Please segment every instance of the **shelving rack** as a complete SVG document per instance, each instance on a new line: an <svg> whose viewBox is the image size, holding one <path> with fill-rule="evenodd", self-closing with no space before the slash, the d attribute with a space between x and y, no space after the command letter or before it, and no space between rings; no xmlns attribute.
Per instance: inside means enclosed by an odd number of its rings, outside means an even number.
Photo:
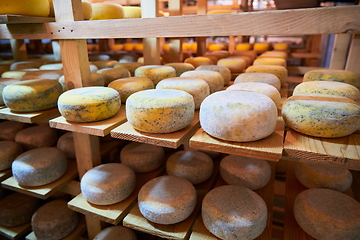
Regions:
<svg viewBox="0 0 360 240"><path fill-rule="evenodd" d="M138 19L122 19L98 21L83 21L80 0L53 0L55 9L55 22L47 18L42 20L23 17L14 18L9 16L0 18L0 39L46 39L59 40L67 89L90 86L90 74L88 56L85 39L137 38L144 38L150 40L144 42L144 56L147 64L155 64L159 62L159 48L158 38L166 37L173 38L190 37L260 35L304 35L327 34L346 34L353 37L346 63L345 68L360 75L358 64L360 60L360 6L351 6L272 11L203 15L174 16L157 18L158 0L143 0L142 3L152 7L143 15L149 17ZM280 140L284 140L284 145L280 142L275 148L266 144L249 148L241 146L236 146L237 154L257 157L260 152L268 148L261 157L270 161L274 170L274 163L281 158L286 158L296 162L303 156L313 156L309 159L315 161L321 157L321 161L355 170L360 170L360 153L359 134L355 133L347 139L328 141L321 139L312 139L302 135L300 143L291 131L281 127L275 133ZM106 128L101 121L93 126L78 126L72 125L55 115L49 122L52 127L73 131L76 150L76 163L79 177L95 166L101 164L99 136L110 134L114 137L118 137L116 128L121 124L117 119L113 122L106 123ZM85 215L88 239L92 239L102 228L102 220L115 224L122 220L131 209L137 202L132 202L119 213L122 216L110 221L84 205L81 201L79 193L79 183L73 180L61 190L76 197L69 203L69 207ZM215 145L208 139L198 138L204 134L197 124L197 133L192 129L181 141L169 147L175 148L181 144L188 144L205 149L228 153L235 147L232 143L217 141ZM181 0L168 0L174 12L181 7ZM184 239L214 239L214 237L204 238L191 234L192 223L189 234L185 234ZM273 196L273 182L266 190L268 196ZM151 231L153 235L164 237L156 228ZM195 225L194 234L201 226L200 217ZM23 120L22 116L15 116L10 120L21 121L32 121ZM297 239L310 239L308 235L301 233ZM150 136L142 135L142 141L150 140ZM0 117L5 120L12 113L8 113ZM285 233L289 232L289 226L285 224ZM127 140L141 141L139 139L128 138ZM150 143L161 145L158 140ZM4 178L8 179L8 173L3 173ZM284 239L291 239L286 233ZM271 234L271 224L267 225ZM169 140L175 136L167 136Z"/></svg>

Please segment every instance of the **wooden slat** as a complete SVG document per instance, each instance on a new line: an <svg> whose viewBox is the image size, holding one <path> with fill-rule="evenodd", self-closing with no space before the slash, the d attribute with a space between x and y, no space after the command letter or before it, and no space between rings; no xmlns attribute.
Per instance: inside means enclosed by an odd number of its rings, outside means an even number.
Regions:
<svg viewBox="0 0 360 240"><path fill-rule="evenodd" d="M11 169L5 169L7 170L0 171L0 182L6 179L12 175L12 173Z"/></svg>
<svg viewBox="0 0 360 240"><path fill-rule="evenodd" d="M134 204L140 189L146 182L154 178L160 174L163 170L163 167L148 173L136 173L136 186L132 194L124 200L116 204L103 206L99 205L92 204L87 201L82 194L80 194L71 200L68 204L69 208L73 210L81 213L93 218L116 225L124 218Z"/></svg>
<svg viewBox="0 0 360 240"><path fill-rule="evenodd" d="M124 19L119 19L103 21L91 21L61 22L37 24L26 25L20 24L4 25L0 25L0 37L6 39L89 39L122 38L165 37L187 37L245 35L300 35L323 34L352 33L360 33L359 17L360 6L339 6L335 7L326 7L306 9L296 9L272 11L238 13L222 14L177 16L156 18ZM261 17L262 24L256 24ZM240 21L242 23L242 27L237 26ZM114 29L121 29L121 31L114 31Z"/></svg>
<svg viewBox="0 0 360 240"><path fill-rule="evenodd" d="M309 136L302 134L291 129L286 133L286 137L284 143L284 153L288 156L295 158L301 159L301 161L316 162L321 162L344 167L355 170L360 170L360 134L355 133L345 137L332 139L330 138L322 138Z"/></svg>
<svg viewBox="0 0 360 240"><path fill-rule="evenodd" d="M190 140L190 147L206 150L225 153L230 154L240 155L268 160L273 161L278 161L282 155L283 146L284 128L284 123L281 117L278 118L277 126L275 132L268 137L264 139L256 141L250 142L233 142L221 140L210 136L203 129L199 129L196 133Z"/></svg>
<svg viewBox="0 0 360 240"><path fill-rule="evenodd" d="M348 53L349 45L352 35L348 34L336 34L335 37L334 44L332 52L331 57L329 68L332 69L343 69L345 68L346 60Z"/></svg>
<svg viewBox="0 0 360 240"><path fill-rule="evenodd" d="M77 164L73 161L68 161L68 166L66 171L64 175L59 179L49 184L37 187L30 187L20 186L13 176L5 180L1 183L2 187L18 192L22 193L39 198L44 199L46 199L52 195L62 188L72 180L78 175L76 165Z"/></svg>
<svg viewBox="0 0 360 240"><path fill-rule="evenodd" d="M158 134L146 133L135 130L130 124L129 121L123 124L114 129L110 131L111 136L115 138L144 143L151 144L164 147L173 148L178 148L183 142L185 140L193 134L200 126L199 119L198 111L196 111L194 117L193 121L191 122L189 126L181 130L171 133Z"/></svg>
<svg viewBox="0 0 360 240"><path fill-rule="evenodd" d="M12 39L10 40L11 48L14 60L17 61L26 61L27 59L27 53L25 41L21 39Z"/></svg>
<svg viewBox="0 0 360 240"><path fill-rule="evenodd" d="M31 231L31 224L30 222L19 226L10 228L6 228L6 227L0 225L0 235L2 235L9 239L15 239L13 240L19 239Z"/></svg>
<svg viewBox="0 0 360 240"><path fill-rule="evenodd" d="M360 60L360 34L354 34L351 43L347 60L345 68L345 70L351 71L357 74L357 75L360 79L360 73L359 64L358 64Z"/></svg>
<svg viewBox="0 0 360 240"><path fill-rule="evenodd" d="M55 20L55 18L51 17L43 17L33 16L15 15L0 15L0 24L11 24L30 23L35 23L54 22Z"/></svg>
<svg viewBox="0 0 360 240"><path fill-rule="evenodd" d="M21 113L13 112L8 108L2 108L4 109L0 109L0 119L8 120L26 123L34 123L51 118L53 118L59 116L60 114L57 108L54 108L42 111L27 113Z"/></svg>
<svg viewBox="0 0 360 240"><path fill-rule="evenodd" d="M120 109L115 116L108 119L96 122L82 123L68 122L65 118L61 116L51 120L49 122L50 127L74 132L89 134L102 137L108 135L110 131L126 121L126 114L125 107L123 104Z"/></svg>

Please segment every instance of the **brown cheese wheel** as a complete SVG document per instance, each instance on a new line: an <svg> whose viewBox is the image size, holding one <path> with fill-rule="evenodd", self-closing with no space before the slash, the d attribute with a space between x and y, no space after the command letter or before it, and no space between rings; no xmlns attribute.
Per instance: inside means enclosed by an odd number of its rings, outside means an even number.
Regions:
<svg viewBox="0 0 360 240"><path fill-rule="evenodd" d="M15 137L15 141L19 143L23 146L25 150L28 150L36 148L47 147L51 147L55 145L58 139L56 129L51 128L48 126L33 126L24 129L18 132Z"/></svg>
<svg viewBox="0 0 360 240"><path fill-rule="evenodd" d="M28 124L14 121L2 121L4 122L0 122L0 130L1 128L0 135L0 140L11 140L11 141L15 140L15 137L18 132L28 126L29 126Z"/></svg>
<svg viewBox="0 0 360 240"><path fill-rule="evenodd" d="M0 141L0 171L10 168L12 163L18 155L19 155L23 152L21 144L17 143L14 141Z"/></svg>

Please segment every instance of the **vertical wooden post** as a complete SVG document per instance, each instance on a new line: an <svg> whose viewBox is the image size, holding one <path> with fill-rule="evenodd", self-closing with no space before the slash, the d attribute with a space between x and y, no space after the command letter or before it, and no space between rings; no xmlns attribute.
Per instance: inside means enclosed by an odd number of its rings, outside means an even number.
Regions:
<svg viewBox="0 0 360 240"><path fill-rule="evenodd" d="M344 69L345 67L347 55L351 38L351 34L336 34L335 37L334 44L331 57L329 69Z"/></svg>
<svg viewBox="0 0 360 240"><path fill-rule="evenodd" d="M201 56L205 54L206 52L206 37L198 37L197 40L197 56ZM197 7L197 14L199 15L203 15L207 14L207 0L198 0Z"/></svg>
<svg viewBox="0 0 360 240"><path fill-rule="evenodd" d="M355 34L354 36L353 34L352 40L349 51L349 53L346 64L345 69L346 70L351 71L357 74L360 80L360 71L359 67L360 55L360 34Z"/></svg>
<svg viewBox="0 0 360 240"><path fill-rule="evenodd" d="M53 53L54 55L54 60L58 61L61 60L62 56L61 58L61 52L60 45L58 41L55 40L51 42L52 46Z"/></svg>
<svg viewBox="0 0 360 240"><path fill-rule="evenodd" d="M27 60L27 54L26 45L23 39L11 39L10 42L11 47L13 56L15 61L23 61Z"/></svg>
<svg viewBox="0 0 360 240"><path fill-rule="evenodd" d="M233 36L229 36L228 52L232 54L233 53L235 52L235 45L236 45L235 41L235 37Z"/></svg>
<svg viewBox="0 0 360 240"><path fill-rule="evenodd" d="M182 38L179 38L175 39L175 38L170 40L170 62L181 62L183 61L182 56ZM182 15L182 1L180 0L169 0L168 4L169 14L171 16L175 16Z"/></svg>

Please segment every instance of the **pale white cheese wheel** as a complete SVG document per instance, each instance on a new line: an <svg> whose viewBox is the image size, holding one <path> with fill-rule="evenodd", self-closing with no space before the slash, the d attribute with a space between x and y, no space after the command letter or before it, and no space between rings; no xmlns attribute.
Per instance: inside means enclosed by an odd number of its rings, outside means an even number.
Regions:
<svg viewBox="0 0 360 240"><path fill-rule="evenodd" d="M198 78L182 77L173 77L175 78L170 78L162 80L156 85L156 89L173 89L182 90L192 95L195 105L195 109L199 109L202 102L210 93L210 89L208 84L207 83L207 82L202 79Z"/></svg>
<svg viewBox="0 0 360 240"><path fill-rule="evenodd" d="M226 66L216 65L204 65L197 67L196 70L206 70L218 72L222 75L224 80L224 84L225 86L229 84L231 80L231 71Z"/></svg>
<svg viewBox="0 0 360 240"><path fill-rule="evenodd" d="M213 171L213 167L214 165L212 159L205 153L199 151L193 150L187 150L185 151L179 151L171 155L168 159L166 163L166 169L168 174L184 178L188 180L193 184L198 184L203 182L207 180L211 175Z"/></svg>
<svg viewBox="0 0 360 240"><path fill-rule="evenodd" d="M343 192L347 190L351 187L352 181L352 174L348 169L319 163L302 163L298 162L295 166L295 174L297 178L305 187L310 188L326 188Z"/></svg>
<svg viewBox="0 0 360 240"><path fill-rule="evenodd" d="M220 167L219 171L221 176L225 182L231 185L237 185L242 186L248 188L252 190L256 190L261 188L265 186L269 181L271 177L271 168L268 162L264 160L236 155L229 155L222 159L220 163Z"/></svg>
<svg viewBox="0 0 360 240"><path fill-rule="evenodd" d="M135 77L146 77L152 80L155 86L160 81L167 78L176 77L176 73L175 69L170 66L158 65L145 65L147 66L142 66L138 67L135 71Z"/></svg>
<svg viewBox="0 0 360 240"><path fill-rule="evenodd" d="M40 207L34 214L31 221L32 228L37 240L57 240L62 239L72 233L77 226L78 222L78 213L69 209L67 205L67 201L59 199L48 202Z"/></svg>
<svg viewBox="0 0 360 240"><path fill-rule="evenodd" d="M250 66L244 71L247 73L270 73L276 75L279 79L281 83L281 86L284 86L286 82L288 74L288 72L286 68L282 66L274 65L252 65L254 66Z"/></svg>
<svg viewBox="0 0 360 240"><path fill-rule="evenodd" d="M273 86L279 91L280 91L281 87L281 83L278 77L275 75L271 73L242 73L235 78L234 83L235 84L242 82L260 82L269 84Z"/></svg>
<svg viewBox="0 0 360 240"><path fill-rule="evenodd" d="M44 64L39 67L40 70L59 70L63 69L63 64L61 63L51 63L47 64Z"/></svg>
<svg viewBox="0 0 360 240"><path fill-rule="evenodd" d="M205 80L208 84L210 89L210 94L223 89L224 85L224 80L221 74L217 72L212 71L200 70L194 70L192 71L188 71L183 73L180 77L200 78L201 79Z"/></svg>
<svg viewBox="0 0 360 240"><path fill-rule="evenodd" d="M316 239L322 240L333 239L347 239L355 240L360 239L360 203L348 196L344 194L334 190L319 188L312 188L301 192L297 196L294 203L294 215L297 222L305 232Z"/></svg>
<svg viewBox="0 0 360 240"><path fill-rule="evenodd" d="M174 224L182 221L189 217L196 205L196 201L197 197L195 188L188 180L175 176L168 175L155 178L143 185L138 194L138 204L141 214L149 221L160 224Z"/></svg>
<svg viewBox="0 0 360 240"><path fill-rule="evenodd" d="M38 148L27 151L18 156L12 163L12 173L15 179L20 185L27 186L40 186L48 184L57 180L65 174L67 167L67 162L65 154L60 150L54 147L45 147L43 148Z"/></svg>
<svg viewBox="0 0 360 240"><path fill-rule="evenodd" d="M0 106L1 106L5 105L2 94L3 93L3 89L8 85L13 83L17 83L21 81L20 80L14 79L12 79L0 78Z"/></svg>
<svg viewBox="0 0 360 240"><path fill-rule="evenodd" d="M21 144L18 143L14 141L0 141L0 171L10 168L12 163L16 158L16 157L20 155L23 151Z"/></svg>
<svg viewBox="0 0 360 240"><path fill-rule="evenodd" d="M104 76L105 83L104 81L104 86L108 86L111 82L117 79L126 78L131 77L130 73L127 69L123 68L104 68L96 71Z"/></svg>
<svg viewBox="0 0 360 240"><path fill-rule="evenodd" d="M17 133L26 127L30 125L29 124L13 121L2 121L4 122L0 122L0 127L1 131L0 132L0 140L15 140L15 137Z"/></svg>
<svg viewBox="0 0 360 240"><path fill-rule="evenodd" d="M267 137L275 131L277 120L277 108L274 102L268 97L262 94L253 92L225 90L211 94L204 100L200 108L200 123L204 131L210 135L223 140L239 142L246 142L259 140Z"/></svg>
<svg viewBox="0 0 360 240"><path fill-rule="evenodd" d="M121 149L120 154L120 162L123 164L128 166L134 170L134 172L140 173L149 172L154 170L160 167L165 161L164 150L162 147L143 143L131 142Z"/></svg>
<svg viewBox="0 0 360 240"><path fill-rule="evenodd" d="M183 72L195 70L194 66L192 64L188 63L177 62L175 63L168 63L164 65L169 66L170 66L174 68L176 72L176 77L180 77L180 76Z"/></svg>
<svg viewBox="0 0 360 240"><path fill-rule="evenodd" d="M115 226L107 227L97 234L93 240L114 240L118 239L131 240L136 240L137 238L133 230L123 226L117 225Z"/></svg>
<svg viewBox="0 0 360 240"><path fill-rule="evenodd" d="M26 128L23 129L18 132L15 137L15 141L19 143L23 146L24 150L28 150L36 148L45 147L51 147L55 145L58 139L56 129L52 128L48 126L40 125L42 126L33 126Z"/></svg>
<svg viewBox="0 0 360 240"><path fill-rule="evenodd" d="M279 91L274 87L268 84L259 82L244 82L240 83L237 83L230 86L225 90L239 90L255 92L263 94L267 96L272 99L278 108L281 104L281 96Z"/></svg>
<svg viewBox="0 0 360 240"><path fill-rule="evenodd" d="M67 159L76 159L76 154L74 142L73 133L71 132L69 132L64 134L58 139L57 144L57 148L58 148L65 153Z"/></svg>
<svg viewBox="0 0 360 240"><path fill-rule="evenodd" d="M151 89L138 92L131 95L126 102L126 114L128 122L137 130L150 133L168 133L177 131L186 127L190 124L193 119L194 115L195 106L193 98L190 94L182 90L168 89Z"/></svg>
<svg viewBox="0 0 360 240"><path fill-rule="evenodd" d="M205 227L213 234L220 239L232 240L239 239L254 239L261 235L266 226L267 220L267 207L265 202L259 195L247 188L233 185L225 185L213 189L206 194L202 203L202 216Z"/></svg>
<svg viewBox="0 0 360 240"><path fill-rule="evenodd" d="M107 164L102 164L91 169L84 174L81 180L80 185L81 191L85 199L89 202L98 205L109 205L117 203L122 201L128 197L134 190L136 181L136 177L134 171L129 167L123 164L119 163L109 163Z"/></svg>

